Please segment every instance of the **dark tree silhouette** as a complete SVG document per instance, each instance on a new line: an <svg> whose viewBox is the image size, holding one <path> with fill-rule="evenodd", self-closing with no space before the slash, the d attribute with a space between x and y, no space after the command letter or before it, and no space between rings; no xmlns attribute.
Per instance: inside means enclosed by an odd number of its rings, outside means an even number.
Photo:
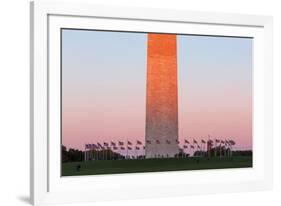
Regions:
<svg viewBox="0 0 281 206"><path fill-rule="evenodd" d="M67 148L63 145L61 146L62 162L74 162L83 161L84 159L84 152L76 149L70 148L68 151Z"/></svg>

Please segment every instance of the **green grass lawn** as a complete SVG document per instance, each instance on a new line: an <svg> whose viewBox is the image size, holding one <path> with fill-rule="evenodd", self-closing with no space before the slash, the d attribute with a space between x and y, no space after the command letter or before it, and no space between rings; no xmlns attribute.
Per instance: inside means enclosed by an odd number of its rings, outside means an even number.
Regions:
<svg viewBox="0 0 281 206"><path fill-rule="evenodd" d="M175 159L177 158L161 159L150 159L128 160L101 160L81 162L70 162L62 164L62 176L88 175L107 174L129 173L144 172L176 171L179 170L189 170L212 169L235 168L243 168L252 167L252 156L236 156L231 159L223 158L221 159L217 158L213 158L209 159L201 157L192 157L181 159L183 158ZM80 171L77 171L77 165L81 165Z"/></svg>

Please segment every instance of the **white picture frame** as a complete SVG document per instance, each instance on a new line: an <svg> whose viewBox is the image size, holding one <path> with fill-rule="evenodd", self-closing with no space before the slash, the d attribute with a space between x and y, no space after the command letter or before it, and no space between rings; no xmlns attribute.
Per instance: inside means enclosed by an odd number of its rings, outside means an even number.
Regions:
<svg viewBox="0 0 281 206"><path fill-rule="evenodd" d="M30 185L31 191L31 200L34 205L53 203L65 203L128 199L215 193L224 192L236 192L271 189L273 184L273 128L273 94L272 81L273 77L272 54L272 17L263 16L217 13L182 11L144 8L114 7L90 4L43 1L36 1L31 3L31 181ZM206 35L239 36L249 36L255 38L253 72L253 101L254 105L253 114L253 151L254 155L253 168L245 169L211 170L171 172L89 176L75 177L60 177L60 148L59 125L60 117L59 96L60 76L58 69L60 62L60 29L65 27L74 28L134 31L182 33L190 33Z"/></svg>

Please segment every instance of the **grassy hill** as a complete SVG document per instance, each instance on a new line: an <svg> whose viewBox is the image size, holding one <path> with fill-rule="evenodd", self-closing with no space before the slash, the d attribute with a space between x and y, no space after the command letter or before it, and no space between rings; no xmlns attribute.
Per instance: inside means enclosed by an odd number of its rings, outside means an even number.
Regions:
<svg viewBox="0 0 281 206"><path fill-rule="evenodd" d="M121 160L101 160L81 162L74 162L62 163L62 176L90 175L105 174L131 173L142 172L155 172L166 171L189 170L211 169L234 168L241 168L252 167L252 156L236 156L231 159L225 158L220 159L218 158L213 158L209 159L201 157L195 157L183 158L155 159ZM76 168L79 167L79 169Z"/></svg>

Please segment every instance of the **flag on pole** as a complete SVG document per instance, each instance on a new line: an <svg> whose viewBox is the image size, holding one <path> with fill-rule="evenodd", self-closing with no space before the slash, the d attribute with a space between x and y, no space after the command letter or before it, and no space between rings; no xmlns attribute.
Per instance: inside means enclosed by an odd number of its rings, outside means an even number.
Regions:
<svg viewBox="0 0 281 206"><path fill-rule="evenodd" d="M103 149L103 146L99 143L97 143L98 147L101 149Z"/></svg>
<svg viewBox="0 0 281 206"><path fill-rule="evenodd" d="M185 139L185 143L188 144L190 144L188 140Z"/></svg>
<svg viewBox="0 0 281 206"><path fill-rule="evenodd" d="M207 143L207 150L210 151L213 145L213 141L212 140L208 140Z"/></svg>
<svg viewBox="0 0 281 206"><path fill-rule="evenodd" d="M211 144L212 146L213 144L213 140L208 140L207 143Z"/></svg>
<svg viewBox="0 0 281 206"><path fill-rule="evenodd" d="M229 144L233 146L234 145L236 144L235 141L231 140L229 140Z"/></svg>
<svg viewBox="0 0 281 206"><path fill-rule="evenodd" d="M100 148L95 144L92 144L92 148L95 150Z"/></svg>

